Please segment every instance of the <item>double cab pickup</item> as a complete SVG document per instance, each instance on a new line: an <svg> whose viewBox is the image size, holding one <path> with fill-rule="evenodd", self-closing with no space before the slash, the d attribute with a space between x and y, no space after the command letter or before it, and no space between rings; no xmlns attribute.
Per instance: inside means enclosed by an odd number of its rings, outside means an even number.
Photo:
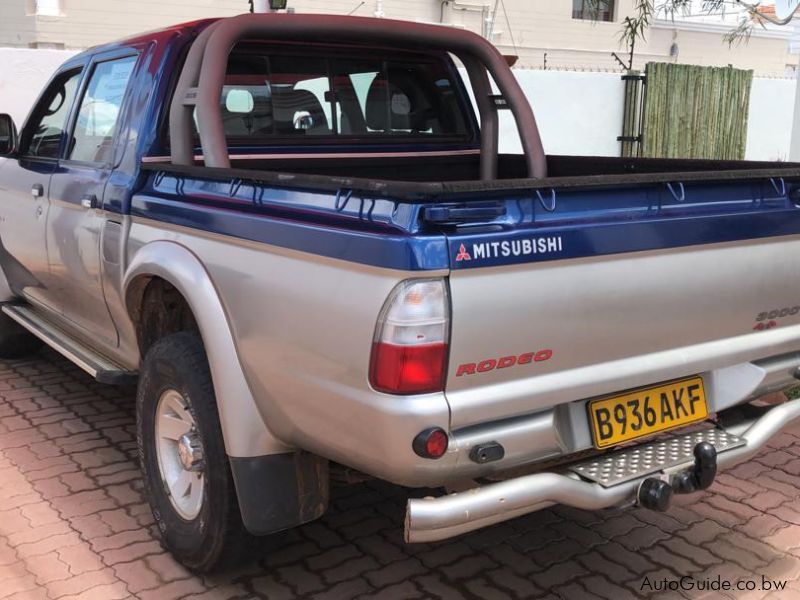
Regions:
<svg viewBox="0 0 800 600"><path fill-rule="evenodd" d="M668 511L671 497L708 488L719 470L748 459L800 415L800 400L753 401L795 385L800 361L800 164L545 155L531 106L502 55L485 39L460 29L379 19L290 14L258 14L184 24L83 52L58 69L20 129L0 115L0 357L19 358L46 343L104 384L136 383L138 443L146 493L166 547L188 567L203 572L247 557L271 535L316 519L327 510L331 474L340 469L426 491L407 501L406 542L443 540L559 503L588 510L627 504ZM499 153L499 111L511 113L522 141L522 155Z"/></svg>

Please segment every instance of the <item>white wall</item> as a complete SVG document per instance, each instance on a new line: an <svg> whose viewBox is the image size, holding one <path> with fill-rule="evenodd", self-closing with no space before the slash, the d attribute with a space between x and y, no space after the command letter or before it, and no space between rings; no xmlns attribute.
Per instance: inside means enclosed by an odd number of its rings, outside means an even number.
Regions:
<svg viewBox="0 0 800 600"><path fill-rule="evenodd" d="M516 75L534 110L545 150L549 154L620 156L620 143L616 139L622 132L624 93L624 83L618 73L590 73L565 71L515 70ZM510 111L502 111L501 116L500 141L500 152L521 152L521 145Z"/></svg>
<svg viewBox="0 0 800 600"><path fill-rule="evenodd" d="M615 140L621 133L623 115L624 87L619 74L529 70L514 70L534 109L546 152L550 154L620 156L620 143ZM792 119L797 82L793 79L754 78L750 102L746 159L767 161L788 160L791 137ZM501 115L501 152L521 152L521 147L511 115L505 111Z"/></svg>
<svg viewBox="0 0 800 600"><path fill-rule="evenodd" d="M746 160L789 160L789 156L797 81L793 79L772 79L754 78L752 87L748 126L748 135L746 151Z"/></svg>
<svg viewBox="0 0 800 600"><path fill-rule="evenodd" d="M7 113L12 115L18 127L21 127L28 113L47 81L61 64L77 52L56 50L0 48L0 113Z"/></svg>

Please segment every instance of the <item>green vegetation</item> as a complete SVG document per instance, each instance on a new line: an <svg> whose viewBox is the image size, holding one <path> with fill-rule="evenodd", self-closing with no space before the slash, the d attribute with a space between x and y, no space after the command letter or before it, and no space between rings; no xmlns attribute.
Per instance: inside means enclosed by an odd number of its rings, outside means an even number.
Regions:
<svg viewBox="0 0 800 600"><path fill-rule="evenodd" d="M799 386L792 388L785 392L785 396L786 395L788 399L793 400L799 398L800 398L800 386Z"/></svg>
<svg viewBox="0 0 800 600"><path fill-rule="evenodd" d="M645 39L647 30L654 18L661 16L669 18L673 17L677 14L687 14L692 6L691 0L663 0L660 4L653 0L636 0L633 14L623 18L619 41L632 53L637 41ZM702 13L711 14L720 13L726 5L733 7L746 9L745 15L737 26L725 35L725 41L730 44L746 41L749 37L754 27L759 25L763 26L768 21L774 22L773 19L760 13L757 4L751 4L737 0L703 0L701 9ZM608 0L587 0L593 7L594 12L608 4Z"/></svg>

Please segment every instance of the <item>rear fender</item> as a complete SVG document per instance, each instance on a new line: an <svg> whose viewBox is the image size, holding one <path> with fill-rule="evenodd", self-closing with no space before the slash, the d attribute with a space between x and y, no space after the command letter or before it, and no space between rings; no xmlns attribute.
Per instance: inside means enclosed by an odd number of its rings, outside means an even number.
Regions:
<svg viewBox="0 0 800 600"><path fill-rule="evenodd" d="M229 456L237 458L248 458L293 451L273 436L259 412L241 366L227 315L213 283L204 267L196 256L182 245L165 241L155 241L140 248L132 258L124 276L123 291L129 311L138 304L137 291L142 288L133 284L140 277L159 277L173 285L187 301L197 322L208 358L218 405L218 409L226 450Z"/></svg>

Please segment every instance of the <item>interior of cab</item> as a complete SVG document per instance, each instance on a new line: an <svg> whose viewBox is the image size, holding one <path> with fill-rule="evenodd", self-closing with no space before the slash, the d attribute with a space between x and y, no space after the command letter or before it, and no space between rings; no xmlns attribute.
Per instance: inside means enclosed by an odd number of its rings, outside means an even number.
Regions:
<svg viewBox="0 0 800 600"><path fill-rule="evenodd" d="M476 127L461 99L458 76L444 56L437 57L426 54L402 53L365 59L352 50L309 51L289 44L279 46L251 43L237 46L229 57L223 92L220 102L225 132L231 148L293 144L309 136L318 137L314 144L351 145L367 141L385 144L475 144Z"/></svg>

